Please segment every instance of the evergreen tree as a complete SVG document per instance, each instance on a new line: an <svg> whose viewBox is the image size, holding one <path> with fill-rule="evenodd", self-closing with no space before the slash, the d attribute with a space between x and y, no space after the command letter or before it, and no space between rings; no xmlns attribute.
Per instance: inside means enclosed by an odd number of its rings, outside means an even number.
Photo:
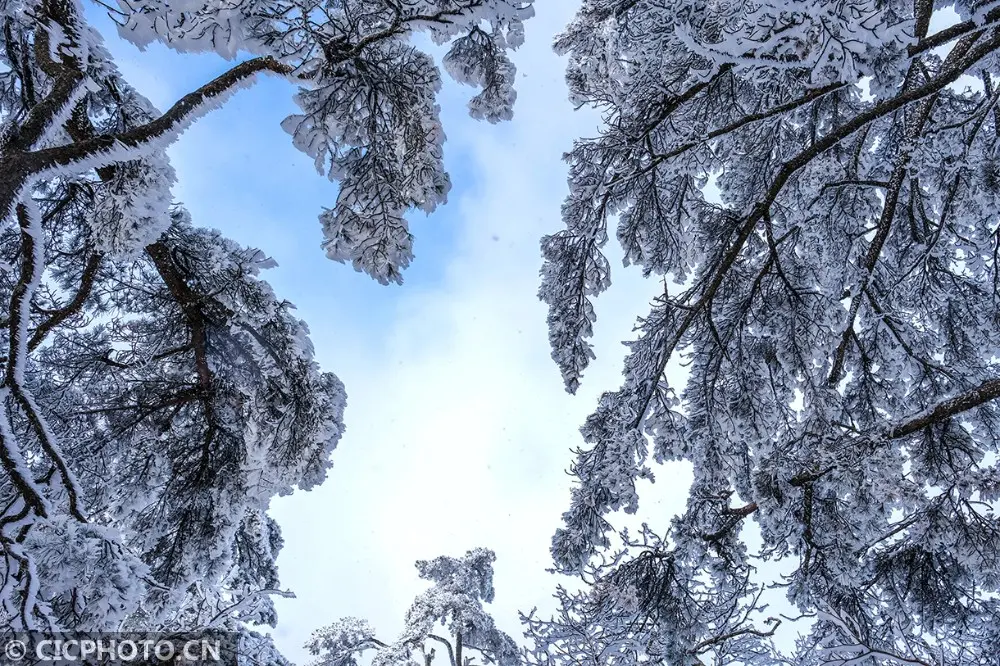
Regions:
<svg viewBox="0 0 1000 666"><path fill-rule="evenodd" d="M603 253L613 221L626 261L665 284L629 345L621 389L606 393L582 430L586 444L571 467L578 483L551 550L560 570L583 574L588 585L578 593L560 591L561 611L551 622L529 617L541 660L579 664L687 663L988 664L1000 658L1000 525L997 518L1000 373L1000 255L998 166L1000 9L993 3L920 0L789 1L587 0L555 47L569 58L568 81L574 103L600 108L607 121L598 137L578 141L568 155L570 193L563 209L565 229L545 238L542 298L549 306L553 356L572 392L592 356L593 298L610 286L610 266ZM623 552L611 552L610 511L638 511L638 480L653 478L650 462L688 461L694 471L686 511L665 529L626 537ZM782 652L771 644L776 623L761 601L770 589L786 594L802 636L795 649ZM958 14L952 25L937 27L949 6Z"/></svg>
<svg viewBox="0 0 1000 666"><path fill-rule="evenodd" d="M477 655L482 665L517 666L521 663L518 649L512 638L497 628L493 619L482 606L494 600L493 573L494 552L484 548L475 548L460 558L442 556L430 561L418 561L416 565L420 578L433 582L432 587L418 596L407 612L403 631L394 642L384 642L378 639L367 621L352 617L344 618L314 633L306 647L316 658L312 666L357 666L362 655L371 651L371 666L432 666L438 649L444 649L448 666L475 666ZM438 634L442 627L446 636Z"/></svg>
<svg viewBox="0 0 1000 666"><path fill-rule="evenodd" d="M442 65L458 80L480 88L470 105L471 114L492 122L511 116L513 68L505 53L520 44L532 0L251 0L100 3L118 23L120 36L142 46L156 40L181 52L209 51L239 63L160 113L124 80L76 0L0 0L0 421L0 625L3 629L154 630L231 629L276 622L270 596L281 593L274 561L282 542L278 526L265 513L272 497L321 484L343 429L344 388L336 377L317 368L306 326L258 275L272 263L261 250L243 248L213 231L198 227L170 197L174 176L163 150L192 122L264 72L296 84L299 113L285 120L282 127L339 187L334 205L320 216L327 254L385 283L398 281L412 254L405 214L412 209L430 211L445 200L450 183L442 165L442 134L436 97L442 81L434 60L411 43L417 32L449 46Z"/></svg>

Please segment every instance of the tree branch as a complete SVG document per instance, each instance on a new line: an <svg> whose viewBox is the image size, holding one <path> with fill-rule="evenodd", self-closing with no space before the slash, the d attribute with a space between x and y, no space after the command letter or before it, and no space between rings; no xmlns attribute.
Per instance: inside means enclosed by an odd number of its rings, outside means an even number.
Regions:
<svg viewBox="0 0 1000 666"><path fill-rule="evenodd" d="M96 276L102 260L102 254L95 252L88 256L82 275L79 288L71 301L64 306L50 313L49 317L36 328L28 344L28 351L34 351L42 343L47 335L55 328L80 311L92 291Z"/></svg>
<svg viewBox="0 0 1000 666"><path fill-rule="evenodd" d="M122 155L110 155L117 149L138 149L183 128L199 108L213 99L229 92L243 81L263 71L286 75L293 73L293 68L268 55L243 62L178 100L166 113L143 125L116 135L102 135L65 145L31 152L13 151L4 157L2 174L0 178L0 214L9 210L25 185L32 177L50 169L69 166L96 159L99 163L102 155L111 161L121 161Z"/></svg>
<svg viewBox="0 0 1000 666"><path fill-rule="evenodd" d="M983 382L977 387L941 402L920 414L912 416L891 428L886 436L891 439L907 436L933 424L938 423L964 412L970 410L1000 397L1000 379L991 379Z"/></svg>
<svg viewBox="0 0 1000 666"><path fill-rule="evenodd" d="M43 239L40 221L37 211L29 212L26 205L22 204L17 207L17 218L21 233L21 266L19 278L11 296L9 317L10 329L8 358L4 378L4 384L24 412L42 448L58 470L69 500L69 512L79 521L86 522L80 507L80 500L77 482L45 420L30 394L23 387L23 375L28 353L27 331L29 306L44 269Z"/></svg>
<svg viewBox="0 0 1000 666"><path fill-rule="evenodd" d="M834 354L827 382L828 386L835 386L842 376L848 347L854 333L853 327L876 266L881 256L882 249L890 233L902 187L905 182L912 148L905 141L896 159L896 163L887 186L876 233L869 247L864 261L862 278L851 298L848 310L847 321ZM919 137L930 115L936 96L927 96L918 106L914 117L907 123L904 131L906 138L912 141ZM971 35L964 38L954 47L945 60L945 66L951 61L960 60L973 45L979 35ZM911 80L915 70L912 66L906 79Z"/></svg>
<svg viewBox="0 0 1000 666"><path fill-rule="evenodd" d="M165 113L146 124L116 135L101 135L85 141L33 152L26 155L30 175L57 166L66 166L92 158L117 147L136 148L162 137L186 122L204 104L230 91L241 82L261 72L267 71L283 75L291 74L294 69L270 56L264 56L242 62L179 100Z"/></svg>
<svg viewBox="0 0 1000 666"><path fill-rule="evenodd" d="M748 216L742 227L737 231L735 239L706 283L699 289L701 295L695 303L688 308L676 331L667 342L657 364L656 376L662 375L676 346L704 307L709 304L759 222L770 208L792 175L805 166L814 158L830 149L841 141L868 124L903 107L935 94L961 76L967 68L1000 46L1000 37L995 33L988 39L967 50L959 60L950 66L946 63L936 77L893 98L884 101L859 114L820 139L783 164L776 175L769 189ZM656 382L651 381L632 425L637 428L642 422L655 391Z"/></svg>
<svg viewBox="0 0 1000 666"><path fill-rule="evenodd" d="M442 637L438 636L434 634L428 634L428 638L435 640L445 645L448 652L449 659L452 666L455 666L455 655L451 643L446 639Z"/></svg>
<svg viewBox="0 0 1000 666"><path fill-rule="evenodd" d="M28 151L40 140L73 101L85 76L79 63L72 56L65 56L62 62L55 62L50 56L51 48L49 30L44 26L35 32L35 58L40 69L54 80L50 93L31 108L26 119L7 138L0 147L0 154ZM78 31L72 18L72 10L64 0L47 0L42 3L41 10L48 22L57 24L72 46L79 41Z"/></svg>

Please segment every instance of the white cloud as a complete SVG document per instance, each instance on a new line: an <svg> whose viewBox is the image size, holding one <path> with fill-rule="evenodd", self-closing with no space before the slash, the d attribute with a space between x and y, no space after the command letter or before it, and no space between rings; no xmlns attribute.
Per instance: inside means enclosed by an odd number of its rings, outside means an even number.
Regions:
<svg viewBox="0 0 1000 666"><path fill-rule="evenodd" d="M482 544L498 551L496 618L512 635L521 636L516 611L547 603L557 581L547 573L549 540L568 504L570 449L582 444L577 430L596 403L597 392L617 387L624 350L618 342L629 338L635 315L644 312L657 285L641 280L636 271L617 270L613 292L598 302L597 360L577 397L565 395L556 366L549 359L544 306L537 301L540 235L559 228L559 210L565 191L565 168L560 158L576 137L595 133L595 116L574 112L566 99L562 61L549 51L552 36L571 18L570 3L543 2L528 27L527 43L519 55L519 96L514 123L493 127L469 121L451 106L446 119L450 152L470 157L471 173L453 173L454 180L473 177L478 184L415 232L431 224L454 224L457 238L442 280L432 287L406 286L388 330L376 335L364 353L330 366L348 385L348 432L334 458L334 470L323 488L279 501L272 513L282 526L288 543L279 561L283 580L299 598L280 602L279 646L294 660L306 661L300 647L311 631L346 614L364 616L391 638L412 598L423 586L412 565L416 559L459 553ZM313 325L317 348L338 344Z"/></svg>
<svg viewBox="0 0 1000 666"><path fill-rule="evenodd" d="M276 123L288 112L289 85L261 82L191 128L171 151L180 180L176 193L190 208L197 224L218 227L243 243L261 247L280 262L270 277L280 295L298 304L324 367L340 375L348 390L347 433L333 458L334 468L323 487L276 501L273 512L287 541L279 562L283 582L298 598L278 601L280 620L275 636L280 648L298 664L309 660L301 647L312 630L348 614L368 618L384 636L393 637L413 596L423 589L412 562L484 545L498 552L494 616L509 633L520 638L517 611L546 605L557 581L547 573L549 540L568 504L570 450L582 444L578 429L602 392L619 386L622 356L636 315L644 313L658 285L619 267L611 291L598 301L597 358L576 398L564 393L558 370L549 358L544 306L537 300L540 235L559 229L566 170L561 158L577 137L595 135L599 119L592 113L572 111L563 81L564 62L550 51L551 38L571 19L576 2L542 0L527 27L526 45L517 53L519 94L514 122L494 126L473 121L463 113L472 89L450 85L443 91L447 163L456 187L450 203L429 218L413 216L417 257L402 288L382 288L322 256L315 216L335 193L290 146ZM134 49L108 39L125 76L163 108L224 65L208 57L176 56L157 46L141 57ZM658 469L658 500L644 493L644 513L663 528L680 501L688 478L671 484L675 470Z"/></svg>

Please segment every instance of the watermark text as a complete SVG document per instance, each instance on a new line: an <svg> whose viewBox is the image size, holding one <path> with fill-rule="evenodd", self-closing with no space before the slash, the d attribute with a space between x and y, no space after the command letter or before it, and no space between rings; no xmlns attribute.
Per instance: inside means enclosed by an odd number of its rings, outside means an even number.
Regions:
<svg viewBox="0 0 1000 666"><path fill-rule="evenodd" d="M0 663L11 666L163 666L169 665L236 666L237 635L218 632L199 634L104 634L72 633L47 634L42 631L1 637L2 647Z"/></svg>

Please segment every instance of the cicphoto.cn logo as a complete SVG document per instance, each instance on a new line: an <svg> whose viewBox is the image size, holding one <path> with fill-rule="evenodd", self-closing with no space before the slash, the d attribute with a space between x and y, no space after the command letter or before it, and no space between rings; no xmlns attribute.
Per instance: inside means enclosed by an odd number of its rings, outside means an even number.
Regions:
<svg viewBox="0 0 1000 666"><path fill-rule="evenodd" d="M232 642L222 635L202 636L131 636L122 634L112 635L47 635L34 634L6 638L2 651L3 663L11 665L36 666L92 666L155 666L159 664L227 666L236 662Z"/></svg>

